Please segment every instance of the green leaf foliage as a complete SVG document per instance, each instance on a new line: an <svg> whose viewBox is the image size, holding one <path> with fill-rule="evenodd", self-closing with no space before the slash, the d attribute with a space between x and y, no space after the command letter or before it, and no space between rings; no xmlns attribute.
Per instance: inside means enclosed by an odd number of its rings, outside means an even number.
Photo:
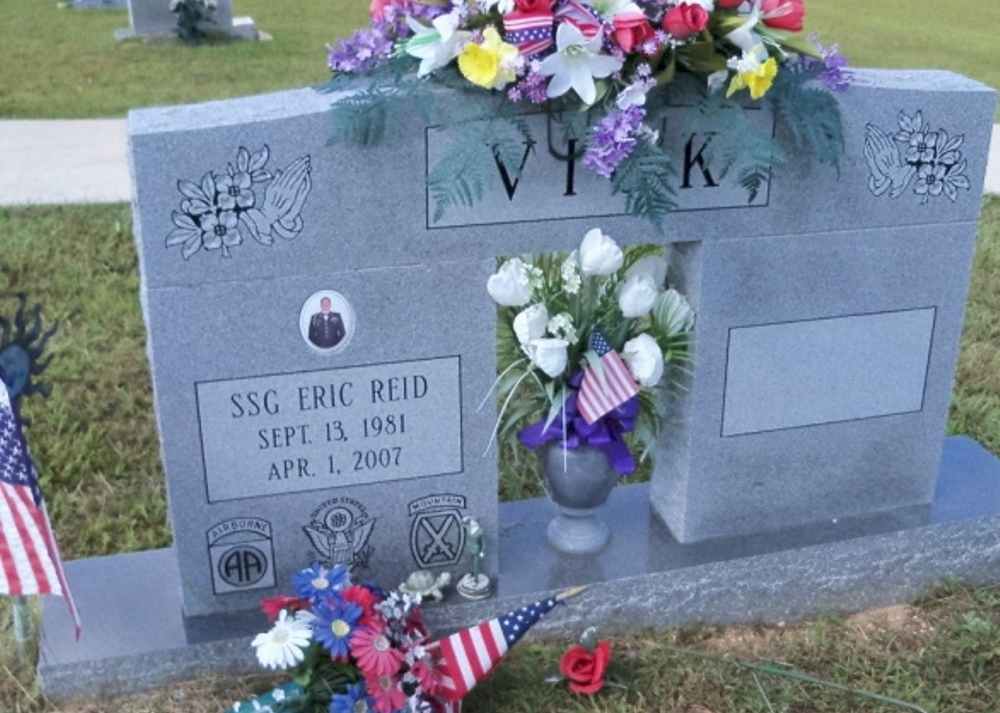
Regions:
<svg viewBox="0 0 1000 713"><path fill-rule="evenodd" d="M493 185L497 178L496 160L500 160L498 152L510 158L510 145L505 141L496 141L490 130L494 123L502 122L487 121L486 125L467 123L459 126L452 136L453 140L447 152L428 174L428 189L434 204L433 222L442 218L447 208L460 205L470 207L481 199L485 190ZM515 160L510 162L504 161L509 170L520 170L520 164Z"/></svg>
<svg viewBox="0 0 1000 713"><path fill-rule="evenodd" d="M822 72L822 65L817 63L809 65L789 63L779 72L771 89L764 97L764 102L771 107L776 117L785 123L791 131L798 147L811 150L822 163L831 165L839 170L839 160L844 144L842 119L838 102L832 93L816 83Z"/></svg>
<svg viewBox="0 0 1000 713"><path fill-rule="evenodd" d="M720 96L713 96L706 99L693 116L694 124L688 129L693 132L700 125L718 126L726 129L713 132L705 150L711 164L720 168L719 179L731 179L748 193L748 202L754 201L764 186L769 182L772 170L787 163L787 154L770 134L764 131L752 121L750 113L735 102Z"/></svg>
<svg viewBox="0 0 1000 713"><path fill-rule="evenodd" d="M344 96L337 98L331 108L332 131L327 145L346 143L368 147L378 145L388 136L400 133L405 124L415 116L426 122L430 117L434 96L428 82L405 75L412 67L412 63L401 59L369 74L367 85L359 86L358 80L349 75L337 75L319 90L328 93L345 92Z"/></svg>
<svg viewBox="0 0 1000 713"><path fill-rule="evenodd" d="M626 197L626 214L648 219L658 231L662 231L662 222L668 213L677 207L674 197L676 192L671 180L676 174L670 158L659 144L646 140L637 142L634 152L619 164L611 179L613 196L622 192Z"/></svg>

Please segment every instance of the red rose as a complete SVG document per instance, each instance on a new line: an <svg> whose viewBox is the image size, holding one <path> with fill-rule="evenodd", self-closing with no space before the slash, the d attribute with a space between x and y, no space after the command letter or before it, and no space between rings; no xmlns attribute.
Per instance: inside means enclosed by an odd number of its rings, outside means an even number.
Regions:
<svg viewBox="0 0 1000 713"><path fill-rule="evenodd" d="M796 32L802 31L805 8L802 0L763 0L761 7L763 11L763 23L770 27Z"/></svg>
<svg viewBox="0 0 1000 713"><path fill-rule="evenodd" d="M695 5L683 3L674 7L664 16L662 24L664 30L677 39L683 39L702 31L708 26L709 13L700 5Z"/></svg>
<svg viewBox="0 0 1000 713"><path fill-rule="evenodd" d="M640 47L649 40L655 38L655 31L643 15L628 16L615 16L613 23L614 27L613 32L614 39L626 53L633 52L635 48Z"/></svg>
<svg viewBox="0 0 1000 713"><path fill-rule="evenodd" d="M735 8L742 4L743 0L716 0L715 5L718 8Z"/></svg>
<svg viewBox="0 0 1000 713"><path fill-rule="evenodd" d="M515 0L515 4L516 10L529 15L547 15L552 13L553 0Z"/></svg>
<svg viewBox="0 0 1000 713"><path fill-rule="evenodd" d="M561 658L559 664L560 673L569 680L569 689L577 693L586 694L593 694L600 690L605 684L604 673L610 661L610 644L603 640L598 643L593 652L581 645L575 646L567 651Z"/></svg>

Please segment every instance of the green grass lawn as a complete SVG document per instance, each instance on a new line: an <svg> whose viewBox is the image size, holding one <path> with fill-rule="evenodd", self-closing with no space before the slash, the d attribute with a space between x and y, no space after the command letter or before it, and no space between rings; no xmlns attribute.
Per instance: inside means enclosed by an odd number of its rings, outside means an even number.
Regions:
<svg viewBox="0 0 1000 713"><path fill-rule="evenodd" d="M327 80L326 45L367 23L367 2L357 0L234 0L234 13L253 17L257 26L275 38L263 43L223 42L192 48L174 40L115 42L113 30L128 26L127 12L110 10L72 10L50 0L4 0L0 36L5 58L0 63L0 118L83 118L124 116L129 108L226 98L315 84ZM959 11L944 11L944 5L920 0L808 0L807 28L818 31L825 44L837 41L854 66L941 68L960 72L994 87L1000 87L1000 62L996 61L996 28L1000 27L1000 4L993 0L966 0Z"/></svg>

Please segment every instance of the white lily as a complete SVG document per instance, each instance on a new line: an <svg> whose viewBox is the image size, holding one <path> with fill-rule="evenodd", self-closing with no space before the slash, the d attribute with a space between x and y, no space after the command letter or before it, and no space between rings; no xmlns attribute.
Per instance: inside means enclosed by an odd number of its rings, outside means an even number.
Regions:
<svg viewBox="0 0 1000 713"><path fill-rule="evenodd" d="M726 40L743 50L742 62L762 62L767 59L767 52L762 39L754 30L760 22L762 13L760 7L760 0L755 0L748 13L745 20L741 26L724 36Z"/></svg>
<svg viewBox="0 0 1000 713"><path fill-rule="evenodd" d="M406 53L421 60L417 77L424 77L437 69L445 66L459 55L462 46L473 34L468 31L459 31L458 28L461 18L454 12L436 17L432 22L432 26L428 27L410 16L406 16L406 22L414 34L403 46Z"/></svg>
<svg viewBox="0 0 1000 713"><path fill-rule="evenodd" d="M543 60L538 69L540 74L552 77L547 88L547 97L554 98L563 95L571 89L575 91L582 101L588 105L596 101L596 89L594 78L602 78L608 76L621 68L623 61L608 55L600 54L603 32L598 32L591 40L586 40L580 30L568 22L564 22L559 25L556 35L557 51Z"/></svg>

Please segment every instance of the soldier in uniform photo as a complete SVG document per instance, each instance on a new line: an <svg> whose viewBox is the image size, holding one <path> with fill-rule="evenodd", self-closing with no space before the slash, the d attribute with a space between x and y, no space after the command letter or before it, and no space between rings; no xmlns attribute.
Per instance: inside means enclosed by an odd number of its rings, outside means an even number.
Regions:
<svg viewBox="0 0 1000 713"><path fill-rule="evenodd" d="M331 299L325 296L320 299L320 311L312 315L309 326L308 335L309 341L318 348L327 349L336 347L346 335L346 329L340 313L331 311Z"/></svg>

